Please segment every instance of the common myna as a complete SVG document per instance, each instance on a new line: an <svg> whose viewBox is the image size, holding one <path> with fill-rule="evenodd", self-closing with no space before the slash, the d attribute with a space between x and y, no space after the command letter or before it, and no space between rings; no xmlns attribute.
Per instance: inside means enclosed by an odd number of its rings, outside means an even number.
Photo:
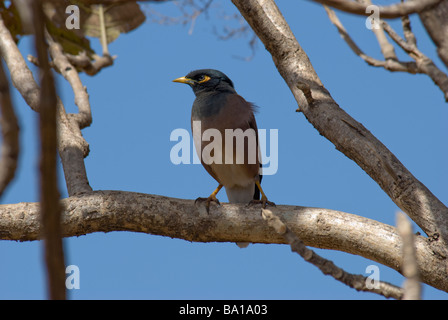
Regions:
<svg viewBox="0 0 448 320"><path fill-rule="evenodd" d="M178 78L172 81L187 84L192 88L196 98L193 104L191 116L191 122L195 147L202 164L207 171L219 184L215 191L207 198L198 198L197 200L206 202L207 212L211 201L220 204L216 197L221 188L224 186L230 203L261 203L265 208L266 204L275 205L267 199L260 185L261 178L258 143L258 134L256 121L254 115L254 106L236 93L233 83L225 74L217 70L209 69L202 69L190 72L186 76ZM243 140L245 145L240 146ZM214 141L220 138L222 141Z"/></svg>

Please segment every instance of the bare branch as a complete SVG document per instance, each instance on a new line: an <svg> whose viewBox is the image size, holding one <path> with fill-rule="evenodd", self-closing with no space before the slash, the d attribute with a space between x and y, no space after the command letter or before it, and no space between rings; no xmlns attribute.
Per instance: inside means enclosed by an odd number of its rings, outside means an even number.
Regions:
<svg viewBox="0 0 448 320"><path fill-rule="evenodd" d="M401 2L387 6L379 6L379 14L382 19L390 19L397 18L414 13L418 13L424 10L432 7L442 1L440 0L416 0L412 1ZM347 0L312 0L312 1L350 13L366 16L368 16L372 13L366 10L369 5L370 4L366 4Z"/></svg>
<svg viewBox="0 0 448 320"><path fill-rule="evenodd" d="M152 17L152 21L156 23L168 25L175 24L180 24L185 25L190 24L188 34L192 35L198 17L204 14L207 14L213 1L214 0L182 0L184 1L174 2L177 7L181 13L181 15L176 17L170 16L165 15L155 10L149 9L149 16Z"/></svg>
<svg viewBox="0 0 448 320"><path fill-rule="evenodd" d="M388 23L382 20L379 29L372 29L376 36L381 50L385 59L384 61L375 59L365 54L356 44L349 35L334 11L328 7L324 6L330 20L336 27L341 36L346 42L355 54L362 58L368 64L375 67L381 67L393 72L407 72L413 74L427 74L440 89L444 94L445 101L448 101L448 76L444 73L425 55L417 48L415 37L410 28L409 18L406 16L402 18L404 31L406 40L402 39L390 26ZM409 62L402 62L398 60L393 46L384 35L384 31L407 53L416 61ZM370 4L370 0L366 0Z"/></svg>
<svg viewBox="0 0 448 320"><path fill-rule="evenodd" d="M3 69L3 63L0 58L0 109L1 115L0 124L2 137L3 143L2 141L0 164L0 197L8 185L13 179L16 171L19 152L19 127L10 95L8 80Z"/></svg>
<svg viewBox="0 0 448 320"><path fill-rule="evenodd" d="M416 49L418 48L414 45L416 44L409 43L397 34L393 28L386 22L382 20L381 25L384 31L390 36L392 40L396 43L407 53L412 57L418 57L421 53Z"/></svg>
<svg viewBox="0 0 448 320"><path fill-rule="evenodd" d="M409 19L408 17L403 17L403 29L406 40L400 37L386 21L382 21L382 27L395 42L407 53L414 59L419 73L427 74L440 89L444 94L445 101L448 102L448 76L437 67L432 60L423 53L417 48L415 37L411 30Z"/></svg>
<svg viewBox="0 0 448 320"><path fill-rule="evenodd" d="M57 101L58 133L58 149L63 167L69 195L92 191L88 181L83 158L89 154L89 146L83 137L77 122L72 118L71 120L66 113L62 102L58 97ZM10 72L13 84L20 93L28 105L35 111L39 112L39 103L40 89L26 63L11 35L0 16L0 51Z"/></svg>
<svg viewBox="0 0 448 320"><path fill-rule="evenodd" d="M188 33L191 35L192 34L197 20L199 16L208 10L213 0L207 0L205 4L201 7L195 10L191 16L191 23L190 28Z"/></svg>
<svg viewBox="0 0 448 320"><path fill-rule="evenodd" d="M407 278L404 284L404 291L403 300L417 300L421 299L421 287L416 254L414 244L414 235L412 232L412 227L410 222L404 214L398 211L396 219L397 221L397 230L402 238L402 250L403 254L402 271L403 275Z"/></svg>
<svg viewBox="0 0 448 320"><path fill-rule="evenodd" d="M356 44L352 39L333 10L326 6L324 6L327 13L331 22L335 25L344 41L347 43L354 53L360 57L368 64L375 67L382 67L389 71L396 72L406 72L414 74L420 72L415 62L401 62L394 58L396 52L392 52L389 47L390 43L389 42L385 43L386 40L380 36L380 43L383 54L387 60L383 61L379 60L365 54ZM385 48L386 45L389 48ZM378 32L377 36L380 34Z"/></svg>
<svg viewBox="0 0 448 320"><path fill-rule="evenodd" d="M305 261L309 262L319 268L323 274L332 276L336 280L341 282L358 291L362 291L376 293L388 298L402 299L403 294L403 290L400 288L389 283L381 281L374 287L367 286L368 280L366 276L351 274L336 266L333 262L322 257L317 254L312 250L307 248L303 241L284 224L277 216L273 214L271 210L262 209L262 215L269 225L289 243L292 251L298 253Z"/></svg>
<svg viewBox="0 0 448 320"><path fill-rule="evenodd" d="M102 56L96 55L92 56L94 57L93 63L84 51L83 53L76 56L68 54L66 56L72 65L79 69L83 71L88 75L92 76L95 75L104 68L113 65L114 61L117 57L116 55L111 56L107 54Z"/></svg>
<svg viewBox="0 0 448 320"><path fill-rule="evenodd" d="M83 85L76 69L70 62L68 58L65 56L61 45L53 40L50 35L46 32L46 38L49 44L49 51L53 61L53 66L59 71L70 84L73 90L75 98L75 103L78 107L79 113L73 115L80 129L90 126L92 119L89 97L86 89Z"/></svg>
<svg viewBox="0 0 448 320"><path fill-rule="evenodd" d="M155 2L155 3L159 2L163 2L174 1L172 0L83 0L83 4L88 5L102 4L105 5L112 5L125 3L132 2Z"/></svg>
<svg viewBox="0 0 448 320"><path fill-rule="evenodd" d="M98 14L100 22L100 28L101 34L100 41L101 43L103 56L105 55L109 55L109 54L106 31L106 27L104 19L104 9L103 4L100 4L96 6L97 11L98 9Z"/></svg>
<svg viewBox="0 0 448 320"><path fill-rule="evenodd" d="M99 56L95 54L93 55L94 59L93 61L87 56L86 52L82 52L77 55L72 55L64 52L65 57L68 59L69 63L73 65L77 70L85 72L87 75L91 76L95 75L99 72L104 68L113 65L114 61L117 57L116 55L112 56L109 55ZM38 63L37 58L29 54L26 59L38 67L40 67ZM50 61L50 66L54 67L53 61ZM58 72L60 70L54 69Z"/></svg>
<svg viewBox="0 0 448 320"><path fill-rule="evenodd" d="M414 47L417 47L417 43L416 38L414 34L411 29L410 20L408 15L406 15L401 18L402 22L403 33L407 43Z"/></svg>
<svg viewBox="0 0 448 320"><path fill-rule="evenodd" d="M394 47L388 40L381 26L380 24L378 28L374 27L370 30L374 33L376 37L382 53L386 61L389 60L398 60L397 56L396 55ZM357 0L358 2L366 4L367 6L372 5L372 4L371 0Z"/></svg>
<svg viewBox="0 0 448 320"><path fill-rule="evenodd" d="M63 214L62 213L63 236L68 237L77 236L97 232L126 231L140 232L200 242L221 242L286 243L285 239L270 228L262 218L259 207L222 203L220 207L212 205L208 215L204 206L196 206L194 200L186 200L138 193L118 191L94 191L62 200ZM291 231L301 236L301 240L308 246L342 251L362 256L394 269L400 272L402 263L401 238L394 227L359 216L329 209L278 205L270 210L283 221ZM26 241L40 239L39 205L35 203L19 203L17 204L0 205L0 239ZM441 290L448 291L448 276L445 259L434 253L432 243L422 236L415 236L415 244L417 261L422 281Z"/></svg>

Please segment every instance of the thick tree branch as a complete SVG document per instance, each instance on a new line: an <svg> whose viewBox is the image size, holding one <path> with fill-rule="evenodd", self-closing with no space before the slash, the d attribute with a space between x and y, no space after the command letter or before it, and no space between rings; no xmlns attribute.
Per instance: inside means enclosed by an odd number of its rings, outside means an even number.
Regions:
<svg viewBox="0 0 448 320"><path fill-rule="evenodd" d="M279 72L288 85L305 117L320 133L334 144L336 148L358 164L385 191L388 196L424 230L429 236L439 240L433 242L435 252L446 258L448 238L448 208L408 171L406 167L371 133L362 125L340 108L323 85L310 62L308 57L299 44L273 0L232 0L246 20L251 26L270 53ZM312 105L298 86L303 83L309 86L309 90L312 98Z"/></svg>
<svg viewBox="0 0 448 320"><path fill-rule="evenodd" d="M219 207L211 205L210 214L206 213L205 207L200 206L196 207L194 201L137 193L117 191L95 191L62 200L62 234L66 237L78 236L96 232L131 231L171 237L190 241L209 242L286 243L285 239L270 228L262 218L259 206L247 207L243 205L223 204ZM320 248L338 250L365 257L401 272L402 260L402 240L394 227L369 219L355 215L328 209L278 205L270 210L285 223L292 232L299 234L305 245ZM40 239L39 205L35 203L19 203L17 204L0 205L0 239L26 241ZM434 287L448 292L448 275L446 267L446 259L434 254L431 244L427 238L418 235L415 239L416 256L422 281Z"/></svg>
<svg viewBox="0 0 448 320"><path fill-rule="evenodd" d="M414 13L422 12L422 11L432 7L443 0L414 0L410 1L402 2L386 6L379 6L379 14L381 19L390 19L397 18ZM350 13L367 16L371 15L371 12L366 10L369 5L370 4L366 4L348 0L312 0L312 1L344 11Z"/></svg>

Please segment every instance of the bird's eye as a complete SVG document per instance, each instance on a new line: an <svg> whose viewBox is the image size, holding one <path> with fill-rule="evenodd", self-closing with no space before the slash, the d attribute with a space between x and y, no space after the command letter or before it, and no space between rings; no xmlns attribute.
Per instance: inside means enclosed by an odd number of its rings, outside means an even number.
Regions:
<svg viewBox="0 0 448 320"><path fill-rule="evenodd" d="M201 75L200 77L199 75L198 82L199 83L203 83L209 81L211 78L209 76L205 75Z"/></svg>

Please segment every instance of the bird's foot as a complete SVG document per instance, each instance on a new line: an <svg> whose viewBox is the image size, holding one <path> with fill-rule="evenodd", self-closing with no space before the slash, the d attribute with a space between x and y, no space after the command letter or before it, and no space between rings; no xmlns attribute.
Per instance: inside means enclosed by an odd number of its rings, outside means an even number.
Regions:
<svg viewBox="0 0 448 320"><path fill-rule="evenodd" d="M212 195L207 198L204 198L200 197L195 200L195 204L200 203L205 203L205 205L207 213L209 213L210 204L211 202L215 202L218 206L220 206L220 202L219 201L216 197L217 196Z"/></svg>
<svg viewBox="0 0 448 320"><path fill-rule="evenodd" d="M257 200L255 199L250 201L248 205L249 206L255 205L256 204L260 204L261 202L263 210L264 209L266 209L267 205L274 206L274 207L276 206L275 203L268 200L267 197L263 197L259 200Z"/></svg>

